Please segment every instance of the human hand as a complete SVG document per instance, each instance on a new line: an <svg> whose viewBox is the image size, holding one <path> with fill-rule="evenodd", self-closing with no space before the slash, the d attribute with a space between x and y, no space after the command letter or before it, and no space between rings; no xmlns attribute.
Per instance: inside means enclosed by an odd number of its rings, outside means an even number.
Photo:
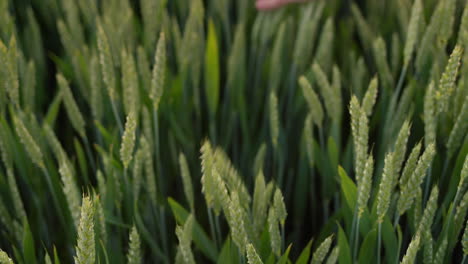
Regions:
<svg viewBox="0 0 468 264"><path fill-rule="evenodd" d="M305 2L309 0L256 0L256 6L258 10L269 10L277 8L287 4L292 3Z"/></svg>

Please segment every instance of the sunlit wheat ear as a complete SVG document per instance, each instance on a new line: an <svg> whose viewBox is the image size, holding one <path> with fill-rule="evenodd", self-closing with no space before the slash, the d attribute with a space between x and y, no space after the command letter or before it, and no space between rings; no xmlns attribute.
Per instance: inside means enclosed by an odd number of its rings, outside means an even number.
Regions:
<svg viewBox="0 0 468 264"><path fill-rule="evenodd" d="M287 215L286 207L284 201L283 195L280 189L278 188L277 188L274 194L273 203L274 208L276 212L275 213L281 225L284 226Z"/></svg>
<svg viewBox="0 0 468 264"><path fill-rule="evenodd" d="M278 148L279 128L279 121L278 104L278 100L274 92L270 92L269 103L269 113L270 129L270 133L273 146L277 149Z"/></svg>
<svg viewBox="0 0 468 264"><path fill-rule="evenodd" d="M375 104L378 92L378 77L374 76L370 83L362 101L362 108L369 117L372 114L373 108Z"/></svg>
<svg viewBox="0 0 468 264"><path fill-rule="evenodd" d="M420 240L421 239L419 235L416 235L412 240L409 245L405 255L402 260L401 263L402 264L411 264L415 262L415 260L418 250L419 250Z"/></svg>
<svg viewBox="0 0 468 264"><path fill-rule="evenodd" d="M308 105L310 114L312 115L312 119L315 124L319 127L323 126L322 125L323 120L324 116L322 105L318 97L307 78L303 76L302 75L299 79L299 85L301 86L302 92L305 98Z"/></svg>
<svg viewBox="0 0 468 264"><path fill-rule="evenodd" d="M463 251L465 256L468 255L468 218L465 224L465 228L462 239L461 243L463 248Z"/></svg>
<svg viewBox="0 0 468 264"><path fill-rule="evenodd" d="M337 263L339 255L339 246L335 246L328 257L327 262L326 260L326 264L333 264Z"/></svg>
<svg viewBox="0 0 468 264"><path fill-rule="evenodd" d="M144 169L146 177L147 183L145 185L150 196L153 202L156 202L157 196L157 189L156 176L154 171L153 158L149 143L145 136L143 136L140 140L140 145L143 153L144 165Z"/></svg>
<svg viewBox="0 0 468 264"><path fill-rule="evenodd" d="M129 249L127 255L127 263L130 264L140 264L142 261L141 246L140 237L137 229L134 224L133 226L130 233L129 240Z"/></svg>
<svg viewBox="0 0 468 264"><path fill-rule="evenodd" d="M161 99L164 89L165 74L166 64L166 46L164 33L161 33L157 46L155 54L155 62L153 67L151 85L150 91L149 95L153 103L154 109L158 109L160 99Z"/></svg>
<svg viewBox="0 0 468 264"><path fill-rule="evenodd" d="M254 247L250 242L247 246L247 256L248 264L263 264L263 263L256 251Z"/></svg>
<svg viewBox="0 0 468 264"><path fill-rule="evenodd" d="M440 80L438 89L435 93L435 97L437 106L437 113L446 112L448 109L449 100L455 89L455 84L458 72L463 51L463 48L457 44L453 50L444 72Z"/></svg>
<svg viewBox="0 0 468 264"><path fill-rule="evenodd" d="M462 143L464 135L466 135L468 131L468 94L464 100L463 105L458 116L454 125L450 133L446 146L448 154L447 153L448 157L452 157L455 152Z"/></svg>
<svg viewBox="0 0 468 264"><path fill-rule="evenodd" d="M438 249L434 257L433 264L440 264L444 263L444 259L445 257L447 246L448 246L448 242L447 238L444 238L440 244Z"/></svg>
<svg viewBox="0 0 468 264"><path fill-rule="evenodd" d="M53 264L53 263L48 253L46 251L44 258L44 260L45 264Z"/></svg>
<svg viewBox="0 0 468 264"><path fill-rule="evenodd" d="M393 188L393 183L395 171L394 168L394 158L393 153L388 153L385 158L385 163L381 180L377 197L377 210L378 222L382 222L388 210L390 204L390 200Z"/></svg>
<svg viewBox="0 0 468 264"><path fill-rule="evenodd" d="M214 188L215 188L213 180L212 173L214 167L214 163L213 150L211 144L209 140L205 140L200 149L201 155L201 164L202 176L201 180L202 186L202 191L204 194L207 206L211 209L213 207L215 198L214 193Z"/></svg>
<svg viewBox="0 0 468 264"><path fill-rule="evenodd" d="M82 198L81 214L78 232L78 239L76 248L76 256L74 257L76 264L91 264L95 263L95 250L94 217L94 207L91 200L88 196Z"/></svg>
<svg viewBox="0 0 468 264"><path fill-rule="evenodd" d="M108 38L100 22L98 22L97 29L97 45L99 53L100 65L100 69L103 80L108 92L110 98L114 101L117 99L116 82L114 69L114 65L112 55Z"/></svg>
<svg viewBox="0 0 468 264"><path fill-rule="evenodd" d="M325 103L325 107L329 117L335 121L339 121L342 111L341 94L336 91L331 86L328 80L326 75L323 71L319 64L313 63L312 70L317 81L319 88L320 86L320 91Z"/></svg>
<svg viewBox="0 0 468 264"><path fill-rule="evenodd" d="M123 99L125 112L128 116L132 112L139 113L139 81L135 61L132 53L125 50L121 51L121 67L122 77Z"/></svg>
<svg viewBox="0 0 468 264"><path fill-rule="evenodd" d="M351 118L351 129L353 138L354 150L355 172L357 182L359 183L362 175L367 155L368 127L368 121L367 117L365 113L361 108L359 104L358 100L356 96L352 96L350 103L349 110Z"/></svg>
<svg viewBox="0 0 468 264"><path fill-rule="evenodd" d="M268 215L268 229L270 237L270 242L271 248L273 252L276 256L279 256L281 252L281 237L278 223L278 219L276 215L276 210L275 212L274 208L270 207Z"/></svg>
<svg viewBox="0 0 468 264"><path fill-rule="evenodd" d="M357 166L356 171L358 183L362 177L364 170L364 168L368 151L369 126L368 124L369 122L368 118L365 112L361 109L360 113L357 140L356 139L357 144L355 152L357 161L356 162Z"/></svg>
<svg viewBox="0 0 468 264"><path fill-rule="evenodd" d="M60 165L59 174L60 172L61 179L63 186L63 192L67 201L69 209L73 219L75 226L76 230L78 230L79 223L80 217L80 208L81 198L80 192L76 184L72 170L69 166L71 166L67 162L63 161Z"/></svg>
<svg viewBox="0 0 468 264"><path fill-rule="evenodd" d="M246 244L248 241L246 232L244 222L245 217L244 216L245 212L240 204L239 197L236 191L231 194L231 199L229 203L229 225L231 232L231 234L233 241L238 247L242 254L244 253Z"/></svg>
<svg viewBox="0 0 468 264"><path fill-rule="evenodd" d="M314 154L313 147L314 149L313 130L313 118L311 113L309 112L304 123L303 134L307 156L309 163L309 167L313 167L314 163Z"/></svg>
<svg viewBox="0 0 468 264"><path fill-rule="evenodd" d="M19 137L21 142L24 146L26 151L30 157L31 159L38 167L43 168L45 167L43 159L43 155L39 147L34 139L31 135L21 119L17 116L14 116L13 119L15 125L16 131Z"/></svg>
<svg viewBox="0 0 468 264"><path fill-rule="evenodd" d="M254 191L252 211L253 217L254 226L254 230L256 234L260 234L263 228L267 214L267 210L268 202L266 195L266 185L262 169L260 170L256 177Z"/></svg>
<svg viewBox="0 0 468 264"><path fill-rule="evenodd" d="M365 164L362 180L359 182L358 187L358 199L357 197L358 205L358 217L360 218L364 212L367 207L367 203L370 197L370 195L372 184L372 177L374 166L374 161L372 155L369 155L369 156Z"/></svg>
<svg viewBox="0 0 468 264"><path fill-rule="evenodd" d="M66 79L64 78L62 74L58 73L56 77L62 96L66 110L67 114L72 125L82 138L86 137L85 136L85 123L84 119L74 98L68 83Z"/></svg>
<svg viewBox="0 0 468 264"><path fill-rule="evenodd" d="M325 239L316 250L313 255L312 258L311 264L318 264L322 263L328 253L333 239L333 235L331 235Z"/></svg>
<svg viewBox="0 0 468 264"><path fill-rule="evenodd" d="M190 207L192 214L194 211L194 198L193 187L190 172L187 161L185 155L181 152L179 155L179 163L184 190L185 195Z"/></svg>
<svg viewBox="0 0 468 264"><path fill-rule="evenodd" d="M394 149L395 156L394 159L395 172L399 175L401 168L405 158L407 146L408 139L410 135L410 131L411 127L409 121L405 121L402 126L395 142ZM395 180L395 184L397 183Z"/></svg>
<svg viewBox="0 0 468 264"><path fill-rule="evenodd" d="M127 169L133 157L133 151L135 143L136 136L135 136L137 124L137 120L136 114L135 112L131 112L127 117L124 133L122 137L122 141L121 145L120 152L121 159L125 169Z"/></svg>
<svg viewBox="0 0 468 264"><path fill-rule="evenodd" d="M3 264L14 264L14 263L10 257L9 257L7 253L0 249L0 263Z"/></svg>
<svg viewBox="0 0 468 264"><path fill-rule="evenodd" d="M423 239L427 239L426 234L430 232L433 221L434 216L437 209L437 202L439 191L437 186L435 185L432 190L428 201L426 204L426 207L422 216L420 222L419 226L417 230L417 233L419 233Z"/></svg>
<svg viewBox="0 0 468 264"><path fill-rule="evenodd" d="M409 178L406 184L402 188L400 192L400 196L397 204L398 212L401 215L408 209L410 208L414 200L415 194L414 190L420 186L424 179L427 170L431 164L432 160L435 155L435 144L430 144L426 149L419 159L415 169Z"/></svg>
<svg viewBox="0 0 468 264"><path fill-rule="evenodd" d="M188 264L195 264L195 262L191 247L193 224L194 219L192 215L190 215L186 220L184 225L183 227L179 226L177 226L176 230L176 234L179 241L179 244L178 249L183 260L183 263Z"/></svg>
<svg viewBox="0 0 468 264"><path fill-rule="evenodd" d="M215 168L219 173L222 178L225 182L230 192L235 191L238 193L240 200L242 205L250 204L251 198L249 193L240 174L234 166L226 153L222 148L216 147L214 152L215 162Z"/></svg>
<svg viewBox="0 0 468 264"><path fill-rule="evenodd" d="M428 233L423 241L423 248L424 246L423 253L423 263L433 263L433 259L434 255L433 254L433 250L434 244L432 236L430 233Z"/></svg>
<svg viewBox="0 0 468 264"><path fill-rule="evenodd" d="M404 50L404 66L407 67L412 57L413 52L419 35L419 31L420 31L419 27L421 23L422 9L422 0L416 0L413 4L409 23L407 33L405 45Z"/></svg>
<svg viewBox="0 0 468 264"><path fill-rule="evenodd" d="M435 142L436 138L436 130L437 122L436 109L435 86L432 80L426 91L424 99L424 116L425 144L426 148L430 142Z"/></svg>
<svg viewBox="0 0 468 264"><path fill-rule="evenodd" d="M422 145L420 141L416 146L414 146L407 160L406 161L402 174L399 181L400 188L402 188L407 182L416 167L417 163L420 153Z"/></svg>
<svg viewBox="0 0 468 264"><path fill-rule="evenodd" d="M213 207L212 207L216 215L220 214L221 210L223 210L225 214L227 219L229 220L231 216L230 211L230 205L231 205L227 187L220 174L216 169L212 169L212 179L214 188L214 192L213 195L215 199L214 200ZM236 192L235 190L232 191Z"/></svg>

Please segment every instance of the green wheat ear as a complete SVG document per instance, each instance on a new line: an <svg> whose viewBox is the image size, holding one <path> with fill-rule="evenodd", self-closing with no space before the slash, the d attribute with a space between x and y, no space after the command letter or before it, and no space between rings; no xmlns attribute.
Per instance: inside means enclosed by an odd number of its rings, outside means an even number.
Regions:
<svg viewBox="0 0 468 264"><path fill-rule="evenodd" d="M444 259L446 251L448 245L448 241L446 237L444 237L435 255L434 259L433 264L442 264L444 261Z"/></svg>
<svg viewBox="0 0 468 264"><path fill-rule="evenodd" d="M331 252L327 260L326 264L334 264L338 261L339 253L339 246L337 246L339 245L335 246L333 250Z"/></svg>
<svg viewBox="0 0 468 264"><path fill-rule="evenodd" d="M320 86L320 91L325 103L325 107L329 117L336 121L340 120L342 110L341 95L337 90L333 89L328 80L326 75L318 63L314 63L312 67L312 71L317 81L319 88Z"/></svg>
<svg viewBox="0 0 468 264"><path fill-rule="evenodd" d="M181 177L183 182L184 192L187 200L190 206L191 212L194 213L195 208L194 195L192 182L190 172L188 165L187 160L184 154L181 152L179 155L179 164L181 173Z"/></svg>
<svg viewBox="0 0 468 264"><path fill-rule="evenodd" d="M456 79L458 75L458 72L460 65L463 49L459 44L453 50L444 72L440 80L438 89L435 93L435 97L437 105L437 113L445 112L448 110L448 106L449 100L451 96L455 89L455 85Z"/></svg>
<svg viewBox="0 0 468 264"><path fill-rule="evenodd" d="M419 235L415 235L417 236L413 238L409 245L406 253L401 262L401 264L413 264L415 261L416 256L419 249L420 240L420 236Z"/></svg>
<svg viewBox="0 0 468 264"><path fill-rule="evenodd" d="M100 65L100 69L103 80L108 91L109 96L113 102L117 97L116 84L114 68L114 64L113 60L110 46L108 38L100 22L98 22L97 29L97 45L99 53Z"/></svg>
<svg viewBox="0 0 468 264"><path fill-rule="evenodd" d="M278 99L273 91L270 93L269 106L269 112L270 130L272 143L275 149L279 148L278 147L279 129L279 122L278 103Z"/></svg>
<svg viewBox="0 0 468 264"><path fill-rule="evenodd" d="M45 168L44 160L43 159L43 155L39 147L34 139L31 135L21 119L17 116L13 116L13 120L15 125L16 131L19 137L21 142L24 146L27 152L31 159L37 166L41 168Z"/></svg>
<svg viewBox="0 0 468 264"><path fill-rule="evenodd" d="M437 209L437 202L439 191L437 185L435 185L432 190L430 196L423 214L421 218L419 226L417 230L417 233L422 234L422 238L424 239L428 238L425 235L430 233L431 228L433 221L434 216Z"/></svg>
<svg viewBox="0 0 468 264"><path fill-rule="evenodd" d="M287 215L286 207L284 201L283 195L280 189L278 188L277 188L274 194L273 203L274 208L276 212L275 213L281 225L284 226Z"/></svg>
<svg viewBox="0 0 468 264"><path fill-rule="evenodd" d="M465 228L462 240L462 244L463 250L465 256L468 255L468 218L465 224Z"/></svg>
<svg viewBox="0 0 468 264"><path fill-rule="evenodd" d="M426 174L426 172L430 165L435 155L435 144L430 144L426 149L419 159L415 169L409 178L405 186L403 186L400 192L400 196L397 204L398 212L401 215L408 209L410 208L414 200L416 194L414 190L419 187L423 180Z"/></svg>
<svg viewBox="0 0 468 264"><path fill-rule="evenodd" d="M140 237L136 227L133 225L131 229L130 235L129 238L129 250L127 256L127 263L130 264L139 264L142 262L141 245Z"/></svg>
<svg viewBox="0 0 468 264"><path fill-rule="evenodd" d="M280 256L281 250L281 237L278 223L278 219L276 215L276 209L275 211L273 207L270 207L268 215L268 229L270 237L270 243L272 251L276 256Z"/></svg>
<svg viewBox="0 0 468 264"><path fill-rule="evenodd" d="M313 255L312 259L311 264L318 264L322 263L328 253L333 239L333 235L331 235L325 239L316 250Z"/></svg>
<svg viewBox="0 0 468 264"><path fill-rule="evenodd" d="M372 186L372 177L374 166L374 161L372 155L369 155L369 156L365 164L362 179L358 185L358 199L357 197L358 205L358 217L360 218L364 212L367 207L367 204L370 197L370 194Z"/></svg>
<svg viewBox="0 0 468 264"><path fill-rule="evenodd" d="M248 264L263 264L262 260L261 259L257 253L254 247L250 242L247 246L247 256Z"/></svg>
<svg viewBox="0 0 468 264"><path fill-rule="evenodd" d="M313 122L319 127L323 126L322 125L323 120L324 116L322 105L318 97L307 78L303 76L301 76L298 81L309 108L309 111L312 117Z"/></svg>
<svg viewBox="0 0 468 264"><path fill-rule="evenodd" d="M124 48L121 53L122 88L123 88L123 99L125 112L128 116L132 112L139 113L139 90L138 75L134 58L131 52L127 52Z"/></svg>
<svg viewBox="0 0 468 264"><path fill-rule="evenodd" d="M63 97L65 108L72 125L81 137L85 139L85 122L80 110L74 98L71 90L67 81L61 73L57 73L56 78L61 92Z"/></svg>
<svg viewBox="0 0 468 264"><path fill-rule="evenodd" d="M410 61L413 54L414 48L420 31L419 27L421 23L422 9L422 4L421 0L415 0L412 8L411 13L410 19L408 27L406 40L404 50L404 67L407 67Z"/></svg>
<svg viewBox="0 0 468 264"><path fill-rule="evenodd" d="M8 255L8 254L1 249L0 250L0 264L14 264L14 262L12 260Z"/></svg>
<svg viewBox="0 0 468 264"><path fill-rule="evenodd" d="M188 264L195 264L195 262L193 254L191 248L192 235L193 229L193 224L194 220L193 215L189 215L189 217L187 218L183 227L177 226L176 230L176 234L179 241L178 251L180 255L180 257L183 261L183 263Z"/></svg>
<svg viewBox="0 0 468 264"><path fill-rule="evenodd" d="M374 76L370 83L362 101L362 108L369 117L372 113L372 111L376 101L378 93L378 77Z"/></svg>
<svg viewBox="0 0 468 264"><path fill-rule="evenodd" d="M76 264L91 264L95 263L95 250L94 217L94 207L89 195L82 198L81 215L78 232L78 239L76 248L76 256L74 257Z"/></svg>
<svg viewBox="0 0 468 264"><path fill-rule="evenodd" d="M127 117L124 133L122 137L122 142L120 150L120 153L121 159L125 169L127 169L133 157L133 151L135 143L136 136L135 136L137 124L136 116L135 112L131 112Z"/></svg>
<svg viewBox="0 0 468 264"><path fill-rule="evenodd" d="M432 236L430 233L428 233L425 240L424 245L423 243L424 248L423 255L423 263L433 263L433 250L434 244Z"/></svg>
<svg viewBox="0 0 468 264"><path fill-rule="evenodd" d="M163 32L161 32L159 40L157 46L155 54L155 62L153 67L151 85L149 96L153 103L154 108L157 109L164 90L165 73L166 65L166 49L165 36Z"/></svg>
<svg viewBox="0 0 468 264"><path fill-rule="evenodd" d="M419 157L422 146L421 142L420 142L415 146L414 146L407 160L403 170L402 175L400 178L399 183L401 189L407 182L416 167L417 162Z"/></svg>
<svg viewBox="0 0 468 264"><path fill-rule="evenodd" d="M245 218L245 211L240 203L238 193L234 191L231 195L231 199L229 203L229 218L228 216L230 231L231 229L231 235L234 242L237 246L241 252L242 255L245 251L246 244L248 241L248 237L245 228L244 220Z"/></svg>
<svg viewBox="0 0 468 264"><path fill-rule="evenodd" d="M382 222L388 210L390 204L390 200L393 188L393 182L395 178L394 176L395 172L394 167L394 158L393 153L388 153L385 158L385 163L381 180L379 187L379 191L377 197L377 210L378 222Z"/></svg>
<svg viewBox="0 0 468 264"><path fill-rule="evenodd" d="M468 95L466 95L462 107L454 125L450 133L446 146L447 150L447 154L449 158L454 154L458 147L462 145L463 138L468 131Z"/></svg>

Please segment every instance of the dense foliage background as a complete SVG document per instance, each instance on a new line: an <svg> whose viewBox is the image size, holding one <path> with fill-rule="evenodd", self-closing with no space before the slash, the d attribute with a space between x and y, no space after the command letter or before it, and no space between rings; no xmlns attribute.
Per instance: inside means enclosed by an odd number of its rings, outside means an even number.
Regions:
<svg viewBox="0 0 468 264"><path fill-rule="evenodd" d="M399 263L459 263L468 255L468 233L465 228L468 203L468 140L468 37L468 4L467 0L318 1L259 14L250 0L139 0L44 0L40 1L0 0L0 144L2 156L0 179L0 263L10 263L7 254L17 263L309 263Z"/></svg>

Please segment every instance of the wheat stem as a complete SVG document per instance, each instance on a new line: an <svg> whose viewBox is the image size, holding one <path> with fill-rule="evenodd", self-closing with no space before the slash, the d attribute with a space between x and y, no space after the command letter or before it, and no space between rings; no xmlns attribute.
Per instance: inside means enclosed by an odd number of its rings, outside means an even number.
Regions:
<svg viewBox="0 0 468 264"><path fill-rule="evenodd" d="M381 262L381 257L380 253L381 249L381 222L379 222L378 225L378 238L377 243L378 241L377 250L377 264L380 264Z"/></svg>

